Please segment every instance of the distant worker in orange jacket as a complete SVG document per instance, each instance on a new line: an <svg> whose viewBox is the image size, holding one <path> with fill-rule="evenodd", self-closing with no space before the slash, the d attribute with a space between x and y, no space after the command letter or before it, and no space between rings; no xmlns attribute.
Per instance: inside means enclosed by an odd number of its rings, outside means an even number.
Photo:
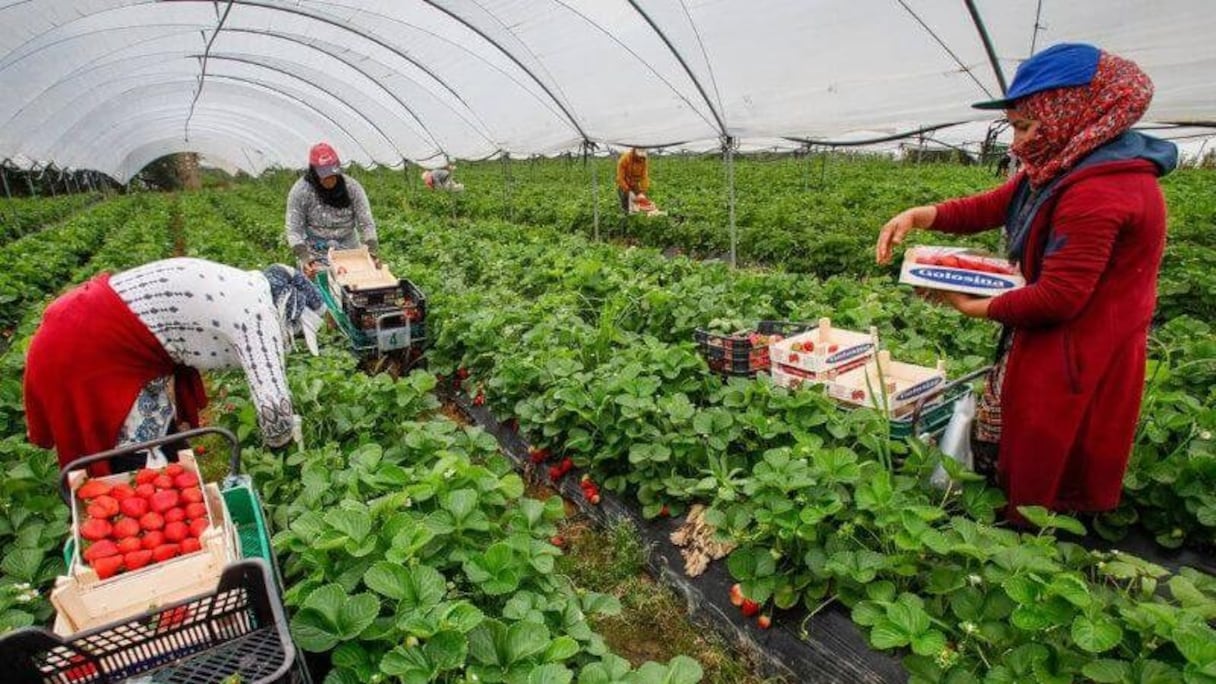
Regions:
<svg viewBox="0 0 1216 684"><path fill-rule="evenodd" d="M622 211L629 214L631 195L644 194L648 191L649 184L647 150L635 147L620 156L617 166L616 183Z"/></svg>

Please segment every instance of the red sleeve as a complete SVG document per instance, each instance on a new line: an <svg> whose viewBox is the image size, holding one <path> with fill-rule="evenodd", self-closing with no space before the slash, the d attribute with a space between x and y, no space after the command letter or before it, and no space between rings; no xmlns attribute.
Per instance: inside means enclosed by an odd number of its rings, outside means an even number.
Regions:
<svg viewBox="0 0 1216 684"><path fill-rule="evenodd" d="M1020 177L1018 176L1004 184L988 191L971 196L949 200L936 205L937 215L930 230L940 232L958 234L968 234L977 233L1004 225L1006 216L1006 210L1010 203Z"/></svg>
<svg viewBox="0 0 1216 684"><path fill-rule="evenodd" d="M1035 283L994 298L988 310L988 317L1005 324L1023 327L1032 327L1056 324L1073 318L1084 308L1109 263L1114 243L1125 220L1125 198L1099 184L1078 184L1061 197L1051 217L1052 231L1039 278Z"/></svg>

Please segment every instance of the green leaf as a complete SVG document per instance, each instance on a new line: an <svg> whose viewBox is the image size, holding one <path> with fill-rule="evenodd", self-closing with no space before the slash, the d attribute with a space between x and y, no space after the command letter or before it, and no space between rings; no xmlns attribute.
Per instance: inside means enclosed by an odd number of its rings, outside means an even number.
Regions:
<svg viewBox="0 0 1216 684"><path fill-rule="evenodd" d="M881 649L888 649L905 646L910 643L910 639L906 632L893 624L890 621L884 620L874 627L870 635L871 644L876 648Z"/></svg>
<svg viewBox="0 0 1216 684"><path fill-rule="evenodd" d="M1082 669L1082 675L1100 684L1119 684L1130 678L1131 668L1127 662L1109 659L1097 659L1085 664Z"/></svg>
<svg viewBox="0 0 1216 684"><path fill-rule="evenodd" d="M324 617L318 611L311 609L302 609L291 619L290 628L295 643L304 651L319 653L331 650L339 643L340 637Z"/></svg>
<svg viewBox="0 0 1216 684"><path fill-rule="evenodd" d="M460 489L449 492L442 497L442 507L449 512L458 523L468 517L477 506L478 500L477 494L474 490L468 489Z"/></svg>
<svg viewBox="0 0 1216 684"><path fill-rule="evenodd" d="M363 577L364 583L369 589L389 598L399 600L405 598L408 593L410 582L410 575L404 567L384 561L376 562Z"/></svg>
<svg viewBox="0 0 1216 684"><path fill-rule="evenodd" d="M468 641L462 632L450 630L445 630L437 633L427 640L424 647L424 651L428 660L433 664L436 670L443 671L458 669L464 665L469 650Z"/></svg>
<svg viewBox="0 0 1216 684"><path fill-rule="evenodd" d="M508 628L506 638L506 655L508 664L513 664L542 652L547 646L549 642L549 631L544 625L528 622L520 622L512 625Z"/></svg>
<svg viewBox="0 0 1216 684"><path fill-rule="evenodd" d="M1122 639L1123 633L1118 623L1111 619L1101 615L1091 618L1081 614L1074 620L1071 631L1071 635L1075 643L1081 648L1092 653L1101 653L1117 646Z"/></svg>
<svg viewBox="0 0 1216 684"><path fill-rule="evenodd" d="M931 630L912 637L911 644L913 652L919 655L935 655L941 652L945 648L947 643L945 635L937 630Z"/></svg>
<svg viewBox="0 0 1216 684"><path fill-rule="evenodd" d="M578 642L565 634L553 640L546 649L543 660L547 662L559 662L564 661L572 657L578 653L580 648Z"/></svg>
<svg viewBox="0 0 1216 684"><path fill-rule="evenodd" d="M549 663L533 669L529 674L527 680L527 684L569 684L573 679L573 673L563 665L553 663Z"/></svg>
<svg viewBox="0 0 1216 684"><path fill-rule="evenodd" d="M398 646L387 653L381 660L380 668L383 673L391 676L400 678L403 682L418 683L429 682L437 675L437 671L428 661L421 648L407 648Z"/></svg>
<svg viewBox="0 0 1216 684"><path fill-rule="evenodd" d="M338 624L344 638L349 639L355 638L375 620L379 613L380 603L375 595L365 592L349 598L341 607Z"/></svg>
<svg viewBox="0 0 1216 684"><path fill-rule="evenodd" d="M370 516L367 512L342 509L332 509L325 514L324 518L325 522L351 539L357 542L362 542L371 531L372 523Z"/></svg>
<svg viewBox="0 0 1216 684"><path fill-rule="evenodd" d="M1081 578L1075 575L1056 575L1047 589L1049 593L1062 597L1073 605L1082 608L1089 606L1092 600L1087 583Z"/></svg>
<svg viewBox="0 0 1216 684"><path fill-rule="evenodd" d="M10 548L6 549L3 559L0 563L0 570L12 578L31 584L36 584L38 580L38 571L46 554L42 551L37 549Z"/></svg>
<svg viewBox="0 0 1216 684"><path fill-rule="evenodd" d="M664 684L697 684L705 676L701 666L695 659L681 655L673 658L668 664L668 674Z"/></svg>
<svg viewBox="0 0 1216 684"><path fill-rule="evenodd" d="M340 615L343 604L348 600L348 595L341 585L335 583L323 586L312 591L304 601L302 608L311 609L319 613L333 626L337 627L340 623Z"/></svg>

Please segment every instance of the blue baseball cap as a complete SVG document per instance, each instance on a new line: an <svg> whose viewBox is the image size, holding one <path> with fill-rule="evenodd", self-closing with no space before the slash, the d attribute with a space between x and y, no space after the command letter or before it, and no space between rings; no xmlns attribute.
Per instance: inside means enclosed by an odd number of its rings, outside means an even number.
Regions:
<svg viewBox="0 0 1216 684"><path fill-rule="evenodd" d="M1018 67L1014 79L1003 99L974 103L971 107L979 109L1011 109L1016 100L1049 89L1087 85L1091 82L1096 72L1101 52L1096 46L1080 43L1062 43L1041 51L1025 61Z"/></svg>

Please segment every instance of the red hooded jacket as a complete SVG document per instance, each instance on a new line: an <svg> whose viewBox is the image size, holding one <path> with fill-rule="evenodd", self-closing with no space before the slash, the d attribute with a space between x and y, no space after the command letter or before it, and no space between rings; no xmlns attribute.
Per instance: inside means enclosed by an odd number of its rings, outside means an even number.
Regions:
<svg viewBox="0 0 1216 684"><path fill-rule="evenodd" d="M1164 169L1144 158L1104 162L1078 169L1063 178L1032 220L1021 265L1028 286L996 297L990 305L988 316L1015 329L1001 396L1002 426L997 473L1012 510L1018 505L1039 505L1065 511L1104 511L1118 506L1143 394L1148 331L1156 301L1156 283L1165 243L1166 207L1156 178ZM940 204L933 230L954 233L973 233L1003 225L1021 180L1020 176L989 192Z"/></svg>

